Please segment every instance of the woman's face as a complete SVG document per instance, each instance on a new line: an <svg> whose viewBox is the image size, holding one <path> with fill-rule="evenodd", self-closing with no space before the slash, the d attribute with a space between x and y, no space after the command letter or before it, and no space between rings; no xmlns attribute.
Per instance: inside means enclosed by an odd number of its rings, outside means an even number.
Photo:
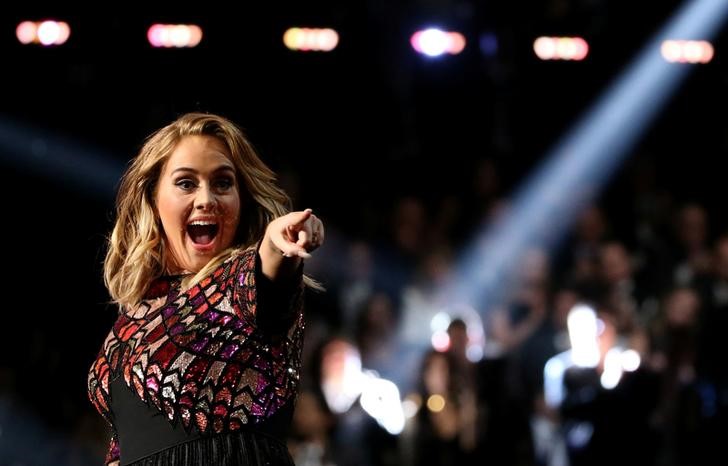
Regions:
<svg viewBox="0 0 728 466"><path fill-rule="evenodd" d="M157 187L156 198L156 207L164 230L171 259L168 272L178 273L183 271L198 272L218 253L232 245L240 217L240 204L239 185L233 164L223 143L211 136L186 136L179 143L163 167Z"/></svg>

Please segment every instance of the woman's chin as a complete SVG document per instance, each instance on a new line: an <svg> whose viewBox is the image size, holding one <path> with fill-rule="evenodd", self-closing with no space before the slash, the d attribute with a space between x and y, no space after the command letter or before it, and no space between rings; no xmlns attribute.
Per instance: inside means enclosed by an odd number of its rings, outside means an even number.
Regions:
<svg viewBox="0 0 728 466"><path fill-rule="evenodd" d="M188 239L187 244L187 250L190 263L188 269L195 272L199 271L214 257L222 250L218 246L217 237L209 243L205 244L196 243Z"/></svg>

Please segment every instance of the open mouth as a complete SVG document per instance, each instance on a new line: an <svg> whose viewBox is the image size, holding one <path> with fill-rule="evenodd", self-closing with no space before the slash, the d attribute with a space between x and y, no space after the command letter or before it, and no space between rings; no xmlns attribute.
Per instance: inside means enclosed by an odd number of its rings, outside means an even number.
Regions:
<svg viewBox="0 0 728 466"><path fill-rule="evenodd" d="M219 228L218 224L216 222L206 221L194 221L187 225L187 232L193 243L200 245L209 245L215 238L218 232Z"/></svg>

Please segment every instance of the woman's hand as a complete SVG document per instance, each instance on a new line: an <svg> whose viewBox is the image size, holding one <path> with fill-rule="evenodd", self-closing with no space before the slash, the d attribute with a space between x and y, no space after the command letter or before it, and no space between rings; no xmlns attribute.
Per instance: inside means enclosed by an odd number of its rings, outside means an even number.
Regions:
<svg viewBox="0 0 728 466"><path fill-rule="evenodd" d="M263 274L274 280L278 275L285 258L306 259L311 257L310 253L320 247L323 243L325 236L323 222L314 214L310 208L303 211L291 212L270 222L267 228L261 245L260 252L263 268ZM285 262L292 262L297 265L299 260Z"/></svg>
<svg viewBox="0 0 728 466"><path fill-rule="evenodd" d="M283 257L292 257L297 256L305 259L311 257L310 253L322 245L324 238L324 229L323 224L319 218L313 214L311 209L307 209L303 211L292 212L286 215L273 220L268 226L266 232L266 236L280 252Z"/></svg>

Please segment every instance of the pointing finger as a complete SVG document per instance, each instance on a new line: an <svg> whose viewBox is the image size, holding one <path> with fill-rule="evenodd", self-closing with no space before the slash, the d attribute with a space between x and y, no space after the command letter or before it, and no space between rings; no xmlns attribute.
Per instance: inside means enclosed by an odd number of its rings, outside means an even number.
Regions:
<svg viewBox="0 0 728 466"><path fill-rule="evenodd" d="M292 213L293 217L292 221L289 225L289 228L300 228L312 214L312 209L305 209L304 211L296 212Z"/></svg>

